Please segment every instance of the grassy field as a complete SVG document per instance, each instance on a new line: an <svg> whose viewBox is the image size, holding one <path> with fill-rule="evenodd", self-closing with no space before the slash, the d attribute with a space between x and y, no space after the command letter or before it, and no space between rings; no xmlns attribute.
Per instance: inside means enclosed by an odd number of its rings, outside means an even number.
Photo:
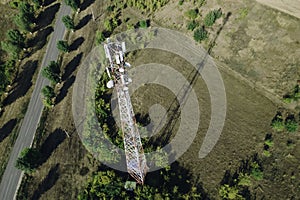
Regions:
<svg viewBox="0 0 300 200"><path fill-rule="evenodd" d="M202 78L198 77L193 87L200 103L201 120L197 136L189 149L178 161L179 165L184 167L192 177L191 181L202 187L211 199L219 199L219 188L223 183L233 182L236 173L240 171L249 160L256 156L263 168L263 180L257 180L251 179L251 185L247 188L251 195L251 199L276 199L299 198L299 136L299 131L293 134L285 132L276 133L271 129L270 124L277 111L282 110L285 116L292 113L298 116L300 111L284 109L278 101L287 89L292 86L299 75L299 64L297 55L298 27L299 20L265 7L255 2L241 1L210 1L200 9L203 17L209 10L221 7L224 13L232 13L216 41L216 45L213 49L212 54L218 61L218 66L225 84L227 99L227 116L222 134L216 146L210 154L202 160L198 158L199 149L209 125L210 113L210 100L207 88ZM73 121L71 108L72 94L72 85L76 76L76 71L82 61L93 46L96 30L103 30L103 21L109 14L105 10L107 6L97 1L88 8L75 15L75 21L84 25L78 30L69 34L68 40L70 44L76 44L76 50L64 55L62 60L63 82L57 89L58 95L57 105L49 111L45 124L44 135L38 144L48 155L45 160L32 176L26 176L21 189L21 193L25 199L76 199L77 195L94 172L98 170L100 165L83 147L76 132ZM152 15L142 15L139 11L129 8L123 12L122 18L130 17L128 23L134 24L140 20L150 17L157 24L182 31L192 37L192 33L186 30L186 20L184 16L185 11L196 6L190 2L186 2L180 7L176 1L172 1ZM146 115L150 106L158 103L168 108L170 100L174 98L166 89L160 88L161 93L157 94L157 85L146 88L140 88L132 98L135 113ZM146 63L155 62L168 64L187 76L190 67L184 60L165 52L146 50L137 53L131 63L135 66ZM267 134L271 134L274 142L271 152L271 156L267 157L263 154L265 138ZM217 24L209 29L210 37L203 45L207 47L222 22ZM126 27L123 23L115 32L121 31ZM95 13L96 22L92 20L91 9ZM70 137L66 137L65 130L69 133ZM266 92L273 94L266 97ZM279 38L275 42L274 37Z"/></svg>

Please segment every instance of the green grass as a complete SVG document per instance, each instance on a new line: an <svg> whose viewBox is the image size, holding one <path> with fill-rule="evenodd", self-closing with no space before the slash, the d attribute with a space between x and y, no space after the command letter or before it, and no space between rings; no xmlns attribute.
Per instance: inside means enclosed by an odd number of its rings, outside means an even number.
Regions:
<svg viewBox="0 0 300 200"><path fill-rule="evenodd" d="M248 15L249 9L247 8L242 8L239 12L239 18L237 19L243 19Z"/></svg>

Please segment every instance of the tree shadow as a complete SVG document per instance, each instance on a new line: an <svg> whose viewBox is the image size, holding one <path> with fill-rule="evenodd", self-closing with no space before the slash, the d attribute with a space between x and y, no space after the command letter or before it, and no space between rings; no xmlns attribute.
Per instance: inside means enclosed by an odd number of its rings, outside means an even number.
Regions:
<svg viewBox="0 0 300 200"><path fill-rule="evenodd" d="M288 122L286 121L292 120L290 121L295 121L296 119L295 120L295 115L293 114L288 114L288 116L287 116L285 121Z"/></svg>
<svg viewBox="0 0 300 200"><path fill-rule="evenodd" d="M191 180L193 178L191 174L188 170L181 166L180 166L178 162L177 161L173 163L172 163L170 167L170 170L162 169L157 171L151 172L148 173L145 180L145 184L146 184L158 189L158 190L167 189L168 193L172 194L173 192L173 188L177 186L178 187L178 191L183 194L187 194L192 191L192 187L196 187L196 192L200 194L201 194L201 199L208 200L210 199L208 195L202 185L203 184L198 181L193 184ZM168 176L167 180L164 179Z"/></svg>
<svg viewBox="0 0 300 200"><path fill-rule="evenodd" d="M75 81L75 76L73 75L65 81L63 86L60 90L60 92L57 96L55 101L56 101L55 103L57 104L64 99L67 94L69 89L73 84Z"/></svg>
<svg viewBox="0 0 300 200"><path fill-rule="evenodd" d="M40 148L41 157L39 161L39 165L43 164L50 156L55 149L65 140L66 136L65 132L61 129L59 128L57 129L49 135Z"/></svg>
<svg viewBox="0 0 300 200"><path fill-rule="evenodd" d="M74 51L78 49L81 44L82 46L82 43L86 40L82 37L80 37L75 40L73 42L70 46L69 49L70 51Z"/></svg>
<svg viewBox="0 0 300 200"><path fill-rule="evenodd" d="M151 123L151 119L148 113L144 115L140 114L142 113L137 113L136 115L135 113L135 118L137 122L141 124L142 126L146 126L150 124Z"/></svg>
<svg viewBox="0 0 300 200"><path fill-rule="evenodd" d="M53 3L54 2L56 1L54 0L44 0L43 3L44 8L45 7Z"/></svg>
<svg viewBox="0 0 300 200"><path fill-rule="evenodd" d="M57 181L59 177L60 173L59 172L59 164L56 164L55 166L51 168L47 175L39 185L37 189L34 193L31 199L34 200L40 199L41 196L50 189L52 188Z"/></svg>
<svg viewBox="0 0 300 200"><path fill-rule="evenodd" d="M38 32L35 37L29 40L28 39L27 46L29 48L34 48L32 52L30 53L32 54L36 51L40 50L42 48L46 45L48 36L54 31L53 27L50 26Z"/></svg>
<svg viewBox="0 0 300 200"><path fill-rule="evenodd" d="M80 11L82 11L89 7L91 5L96 1L94 0L85 0L80 6Z"/></svg>
<svg viewBox="0 0 300 200"><path fill-rule="evenodd" d="M7 123L3 125L1 129L0 127L0 143L12 132L15 127L17 123L17 119L15 118L16 119L12 119L7 122L5 122Z"/></svg>
<svg viewBox="0 0 300 200"><path fill-rule="evenodd" d="M79 65L83 55L82 51L81 53L80 53L73 58L66 66L64 70L64 75L63 73L62 80L64 81L74 72Z"/></svg>
<svg viewBox="0 0 300 200"><path fill-rule="evenodd" d="M218 30L217 31L215 36L211 42L210 42L208 50L208 53L211 55L213 47L215 46L216 42L216 41L218 38L223 29L229 20L229 19L232 14L231 12L228 12L225 17L222 24Z"/></svg>
<svg viewBox="0 0 300 200"><path fill-rule="evenodd" d="M220 185L228 184L230 187L237 186L239 186L239 192L246 200L248 200L252 199L252 196L250 191L248 187L246 186L240 186L238 185L238 181L240 174L251 174L252 166L250 166L254 163L257 163L260 167L262 170L262 165L261 161L258 157L258 154L256 153L254 154L248 158L241 161L239 166L238 169L231 173L230 170L226 170L222 180L221 179Z"/></svg>
<svg viewBox="0 0 300 200"><path fill-rule="evenodd" d="M56 14L58 11L60 7L60 3L57 3L53 5L49 7L48 7L42 12L39 15L36 19L36 24L35 31L36 31L45 27L46 27L52 23L54 19Z"/></svg>
<svg viewBox="0 0 300 200"><path fill-rule="evenodd" d="M88 24L88 23L92 18L92 14L89 14L87 15L80 20L76 27L77 31L78 30L82 28L86 25Z"/></svg>
<svg viewBox="0 0 300 200"><path fill-rule="evenodd" d="M38 65L38 61L36 60L34 61L27 61L23 67L22 66L23 70L18 76L18 77L15 82L16 82L16 86L12 89L12 91L6 98L3 102L3 105L6 106L10 104L19 98L25 95L32 85L32 78L36 70Z"/></svg>

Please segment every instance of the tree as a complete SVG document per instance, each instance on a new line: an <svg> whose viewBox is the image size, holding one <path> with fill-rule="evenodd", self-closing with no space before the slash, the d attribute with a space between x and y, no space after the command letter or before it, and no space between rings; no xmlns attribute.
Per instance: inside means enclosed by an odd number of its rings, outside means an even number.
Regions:
<svg viewBox="0 0 300 200"><path fill-rule="evenodd" d="M50 108L51 107L55 104L54 103L53 98L55 97L55 93L53 87L49 86L44 86L46 87L42 88L42 91L41 91L44 98L43 97L43 102L45 106Z"/></svg>
<svg viewBox="0 0 300 200"><path fill-rule="evenodd" d="M194 31L194 39L198 42L200 42L204 40L208 37L208 33L207 32L204 28L203 26L199 28Z"/></svg>
<svg viewBox="0 0 300 200"><path fill-rule="evenodd" d="M222 12L221 9L217 9L219 10L214 10L209 12L205 17L204 20L204 24L207 26L212 26L215 22L216 20L222 16Z"/></svg>
<svg viewBox="0 0 300 200"><path fill-rule="evenodd" d="M19 55L21 51L21 48L18 46L8 41L2 41L1 44L1 48L5 51L14 59L20 58L19 57Z"/></svg>
<svg viewBox="0 0 300 200"><path fill-rule="evenodd" d="M65 41L61 40L57 42L57 47L60 51L65 52L69 52L69 48L70 48L67 42L68 41Z"/></svg>
<svg viewBox="0 0 300 200"><path fill-rule="evenodd" d="M33 5L31 5L25 1L23 1L18 4L19 14L15 16L14 20L17 26L22 30L28 32L30 32L31 28L31 24L33 23L35 19L34 14L34 10L32 6Z"/></svg>
<svg viewBox="0 0 300 200"><path fill-rule="evenodd" d="M42 74L44 77L49 79L53 84L58 84L56 83L60 82L60 75L59 77L60 72L58 63L54 62L56 61L51 61L49 65L48 66L43 68L42 70Z"/></svg>
<svg viewBox="0 0 300 200"><path fill-rule="evenodd" d="M73 20L68 14L67 16L63 16L62 18L62 22L63 22L67 29L71 30L75 30L75 25Z"/></svg>
<svg viewBox="0 0 300 200"><path fill-rule="evenodd" d="M21 48L25 47L24 46L25 37L21 34L19 30L15 30L15 29L13 30L9 30L6 34L7 36L7 40L13 44L19 46Z"/></svg>
<svg viewBox="0 0 300 200"><path fill-rule="evenodd" d="M21 153L16 162L15 167L27 173L29 173L33 172L36 167L38 166L38 162L40 158L41 155L40 152L35 149L31 148L24 148Z"/></svg>
<svg viewBox="0 0 300 200"><path fill-rule="evenodd" d="M187 25L187 29L193 31L199 24L195 21L194 20L190 21Z"/></svg>
<svg viewBox="0 0 300 200"><path fill-rule="evenodd" d="M64 1L66 5L70 6L74 11L77 11L78 10L80 5L80 1L78 0L66 0Z"/></svg>
<svg viewBox="0 0 300 200"><path fill-rule="evenodd" d="M34 10L33 6L26 2L27 1L24 1L20 2L19 6L18 6L20 14L21 14L27 17L27 18L31 23L34 22Z"/></svg>
<svg viewBox="0 0 300 200"><path fill-rule="evenodd" d="M42 93L45 98L50 99L54 98L55 97L55 93L53 87L49 86L44 86L46 87L42 88Z"/></svg>
<svg viewBox="0 0 300 200"><path fill-rule="evenodd" d="M21 13L17 15L16 15L14 19L15 24L23 31L28 32L32 31L31 30L31 23L27 17L27 16Z"/></svg>

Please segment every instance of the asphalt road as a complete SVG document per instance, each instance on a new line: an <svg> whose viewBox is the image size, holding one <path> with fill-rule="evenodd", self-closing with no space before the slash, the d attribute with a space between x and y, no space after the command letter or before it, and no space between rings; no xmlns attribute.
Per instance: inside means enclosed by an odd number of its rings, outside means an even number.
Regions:
<svg viewBox="0 0 300 200"><path fill-rule="evenodd" d="M21 151L26 147L31 147L35 134L43 109L43 105L41 99L41 90L44 86L49 84L49 81L42 76L40 70L38 76L34 90L26 113L21 126L19 134L12 151L5 171L3 175L2 181L0 185L0 200L11 200L16 198L17 191L21 182L23 176L23 172L15 168L15 163ZM56 47L57 40L62 40L66 31L65 27L61 20L62 16L71 14L71 8L63 4L62 4L58 13L57 13L55 26L54 27L54 32L51 36L50 40L48 43L46 53L43 59L42 63L42 67L48 65L50 61L54 60L55 61L57 60L59 53Z"/></svg>

